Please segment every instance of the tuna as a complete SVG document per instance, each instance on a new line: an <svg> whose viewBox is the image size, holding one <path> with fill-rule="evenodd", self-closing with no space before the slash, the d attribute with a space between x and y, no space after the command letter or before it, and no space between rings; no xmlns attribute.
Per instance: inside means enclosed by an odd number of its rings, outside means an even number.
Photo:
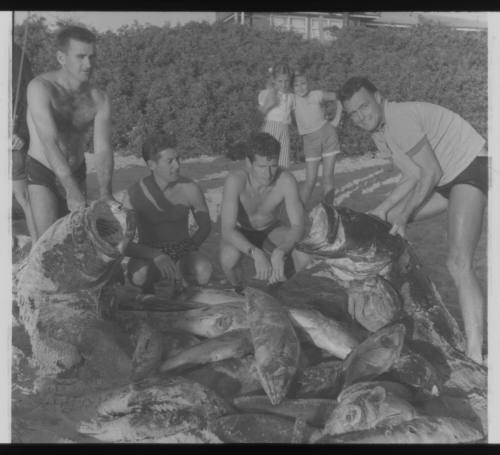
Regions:
<svg viewBox="0 0 500 455"><path fill-rule="evenodd" d="M215 420L210 427L213 432L223 441L229 443L288 443L295 442L299 443L307 442L311 436L313 431L307 424L298 426L294 421L279 416L261 413L249 414L234 414L221 417ZM296 430L300 427L299 431Z"/></svg>
<svg viewBox="0 0 500 455"><path fill-rule="evenodd" d="M348 310L351 316L364 327L371 332L375 332L381 328L395 321L399 318L401 309L401 299L390 283L379 276L361 281L351 281L348 291Z"/></svg>
<svg viewBox="0 0 500 455"><path fill-rule="evenodd" d="M357 381L374 379L389 370L396 362L399 358L403 345L406 330L404 325L398 323L380 330L369 337L365 340L356 348L355 348L344 362L343 366L343 370L345 377L344 385L347 386Z"/></svg>
<svg viewBox="0 0 500 455"><path fill-rule="evenodd" d="M272 404L279 404L286 395L298 367L300 356L300 346L287 311L275 298L260 290L248 287L244 290L247 298L246 307L248 322L254 347L256 366L262 385Z"/></svg>
<svg viewBox="0 0 500 455"><path fill-rule="evenodd" d="M213 338L233 330L248 328L247 320L244 306L237 303L223 303L213 306L207 305L201 308L175 312L157 313L154 316L156 326L161 332L176 330L181 330L186 331L198 336L209 338Z"/></svg>
<svg viewBox="0 0 500 455"><path fill-rule="evenodd" d="M206 428L207 422L200 414L192 410L175 406L171 407L160 412L154 412L147 410L141 410L136 413L128 414L112 419L87 422L82 423L79 428L79 433L95 438L101 442L140 443L153 443L163 441L165 438L173 436L179 433L184 433L200 429Z"/></svg>
<svg viewBox="0 0 500 455"><path fill-rule="evenodd" d="M384 387L368 382L364 382L362 388L356 383L357 393L345 393L341 399L338 399L338 404L332 412L325 425L324 430L319 434L328 434L333 435L369 429L382 425L396 425L402 422L414 419L418 415L414 407L407 401L396 394L388 393Z"/></svg>
<svg viewBox="0 0 500 455"><path fill-rule="evenodd" d="M82 335L85 330L95 327L95 323L99 319L97 311L99 294L104 285L108 282L123 257L123 251L135 232L135 219L132 212L117 204L110 205L101 201L95 201L87 208L73 212L55 222L37 241L26 260L20 268L17 287L17 296L20 312L20 319L31 339L34 360L40 368L42 376L56 374L78 365L82 360L79 340L88 338Z"/></svg>
<svg viewBox="0 0 500 455"><path fill-rule="evenodd" d="M389 282L401 299L401 315L399 319L406 326L406 341L413 351L425 358L438 373L442 381L444 388L470 391L479 389L486 390L486 369L464 356L465 338L456 321L445 307L434 283L430 280L417 256L408 242L398 236L389 235L389 224L374 217L345 208L332 206L323 202L312 210L309 216L313 223L309 233L297 247L301 251L314 255L319 262L314 266L322 270L321 276L330 276L332 283L340 284L347 288L355 280L371 279L379 275ZM308 274L308 270L298 273Z"/></svg>
<svg viewBox="0 0 500 455"><path fill-rule="evenodd" d="M187 349L164 361L160 367L160 371L163 373L182 367L188 367L231 358L238 358L253 352L253 347L248 329L241 329L225 333L217 337L202 342Z"/></svg>
<svg viewBox="0 0 500 455"><path fill-rule="evenodd" d="M334 436L327 435L314 442L326 444L331 443L360 443L364 444L371 443L389 444L393 443L398 444L418 443L437 444L466 443L478 442L484 438L483 434L466 421L448 417L437 417L421 416L409 421L402 422L401 424L395 426L385 425L373 429L361 431L356 431Z"/></svg>
<svg viewBox="0 0 500 455"><path fill-rule="evenodd" d="M329 399L313 398L285 399L280 404L275 406L269 403L268 397L260 396L245 396L236 398L233 403L236 408L245 412L249 412L268 413L290 418L301 418L308 424L317 427L323 427L337 404L335 400Z"/></svg>
<svg viewBox="0 0 500 455"><path fill-rule="evenodd" d="M312 309L292 308L288 310L293 324L303 330L311 341L318 347L326 351L340 359L344 359L353 349L359 345L359 339L349 329L347 325L330 318L325 317L319 311Z"/></svg>
<svg viewBox="0 0 500 455"><path fill-rule="evenodd" d="M297 249L314 256L328 259L328 263L340 279L348 281L354 279L359 280L377 275L392 264L402 253L405 247L405 241L399 236L389 235L389 224L383 222L372 216L354 211L345 207L334 207L323 202L311 210L309 216L311 227L307 236L297 245Z"/></svg>
<svg viewBox="0 0 500 455"><path fill-rule="evenodd" d="M197 304L204 305L217 305L223 303L239 303L243 306L245 303L245 297L231 289L221 289L204 287L197 289L190 289L186 290L181 300L193 305Z"/></svg>
<svg viewBox="0 0 500 455"><path fill-rule="evenodd" d="M125 386L114 391L98 406L99 419L104 420L133 413L146 409L153 412L162 412L170 407L176 407L180 409L191 409L208 418L225 414L229 412L231 408L218 394L198 383L182 377L172 377L168 378L149 378L131 386Z"/></svg>

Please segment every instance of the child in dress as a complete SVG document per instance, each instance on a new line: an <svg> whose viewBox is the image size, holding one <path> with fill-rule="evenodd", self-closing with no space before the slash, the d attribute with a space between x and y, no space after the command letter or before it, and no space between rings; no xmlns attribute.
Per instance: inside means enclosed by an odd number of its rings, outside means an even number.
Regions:
<svg viewBox="0 0 500 455"><path fill-rule="evenodd" d="M292 74L290 68L285 64L278 64L270 69L271 76L268 82L266 89L261 91L258 97L259 111L266 116L262 131L270 134L280 142L280 152L278 165L283 168L288 168L290 164L290 143L289 126L291 122L291 113L293 97L290 91L290 82Z"/></svg>
<svg viewBox="0 0 500 455"><path fill-rule="evenodd" d="M324 196L334 189L333 175L336 155L341 152L336 129L341 118L342 107L335 93L318 90L309 90L307 79L304 71L295 71L293 78L293 106L298 130L303 139L303 144L306 166L306 179L300 191L302 202L306 206L316 182L319 165L322 160L323 167L322 184ZM321 103L325 101L337 101L336 117L329 123L325 118ZM333 198L333 192L329 195Z"/></svg>

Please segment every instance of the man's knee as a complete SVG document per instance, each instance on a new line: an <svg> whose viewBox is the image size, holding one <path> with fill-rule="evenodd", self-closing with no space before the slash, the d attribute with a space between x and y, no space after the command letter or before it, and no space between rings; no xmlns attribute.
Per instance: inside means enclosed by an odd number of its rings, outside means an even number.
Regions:
<svg viewBox="0 0 500 455"><path fill-rule="evenodd" d="M230 244L225 242L221 242L219 254L219 259L223 270L232 269L238 262L241 256L241 252L234 247Z"/></svg>
<svg viewBox="0 0 500 455"><path fill-rule="evenodd" d="M452 277L456 280L460 280L462 277L467 276L472 272L472 259L461 253L455 250L451 251L447 258L446 262L447 268Z"/></svg>
<svg viewBox="0 0 500 455"><path fill-rule="evenodd" d="M209 259L203 255L196 253L192 253L180 262L181 269L183 277L189 282L196 285L206 285L209 281L212 275L213 267Z"/></svg>

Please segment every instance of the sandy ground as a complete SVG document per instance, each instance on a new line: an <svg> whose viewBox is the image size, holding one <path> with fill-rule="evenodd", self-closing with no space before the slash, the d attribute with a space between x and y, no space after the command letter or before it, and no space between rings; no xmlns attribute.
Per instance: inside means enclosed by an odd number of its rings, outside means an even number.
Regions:
<svg viewBox="0 0 500 455"><path fill-rule="evenodd" d="M21 327L13 326L13 363L16 373L12 390L12 442L86 442L75 435L73 424L57 408L57 399L50 406L36 401L31 393L35 372L27 360L30 352L29 340ZM342 159L336 167L336 202L361 211L375 206L391 189L399 176L388 162L378 158ZM446 213L437 217L410 225L408 232L408 237L438 288L445 304L462 326L456 292L445 266L446 252ZM198 160L190 160L183 163L182 173L199 182L205 193L214 225L210 236L201 248L212 259L215 266L213 281L224 281L217 259L217 254L220 232L218 217L223 180L228 171L242 165L242 162L232 162L222 158L204 157ZM142 161L134 157L116 158L114 181L114 191L120 191L148 172ZM487 295L487 223L485 218L475 258L475 266L483 292ZM88 185L90 200L97 197L95 174L91 155L88 160L89 167ZM299 182L304 180L304 164L296 164L291 168ZM26 230L23 221L15 221L14 234L25 234ZM315 191L309 208L319 200L319 185ZM75 400L75 408L80 405ZM251 272L250 263L246 265Z"/></svg>

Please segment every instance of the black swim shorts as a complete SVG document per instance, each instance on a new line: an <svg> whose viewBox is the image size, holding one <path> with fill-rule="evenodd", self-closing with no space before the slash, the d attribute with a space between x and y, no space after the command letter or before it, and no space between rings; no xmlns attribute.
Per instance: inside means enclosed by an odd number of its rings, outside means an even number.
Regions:
<svg viewBox="0 0 500 455"><path fill-rule="evenodd" d="M12 160L12 181L21 180L26 180L26 166L27 148L23 147L22 149L18 150L12 150L11 156Z"/></svg>
<svg viewBox="0 0 500 455"><path fill-rule="evenodd" d="M238 225L237 229L251 244L258 248L266 251L271 252L275 247L274 243L268 238L270 233L279 226L278 222L272 224L268 227L262 230L250 229L244 228Z"/></svg>
<svg viewBox="0 0 500 455"><path fill-rule="evenodd" d="M444 185L436 187L434 190L449 200L451 190L454 185L461 184L466 184L474 186L480 189L487 197L488 191L488 166L489 160L487 156L477 156L471 163L469 166L450 182Z"/></svg>
<svg viewBox="0 0 500 455"><path fill-rule="evenodd" d="M47 187L57 197L59 208L59 216L63 216L69 213L64 189L58 180L55 173L44 165L34 158L28 155L26 161L26 172L28 185L39 185ZM84 184L86 177L86 163L84 161L77 170L72 173L79 185Z"/></svg>

